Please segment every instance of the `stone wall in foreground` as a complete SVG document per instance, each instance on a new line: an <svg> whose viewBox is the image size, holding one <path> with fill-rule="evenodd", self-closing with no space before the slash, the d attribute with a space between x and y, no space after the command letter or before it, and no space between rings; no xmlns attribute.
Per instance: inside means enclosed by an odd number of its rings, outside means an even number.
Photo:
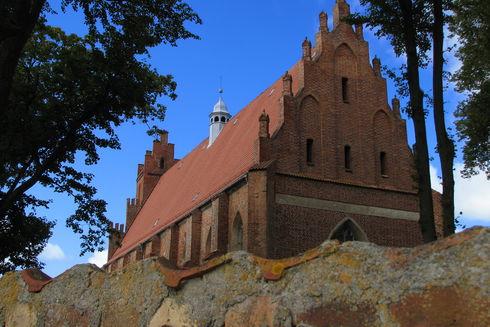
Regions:
<svg viewBox="0 0 490 327"><path fill-rule="evenodd" d="M474 228L444 240L411 249L380 247L369 243L349 242L341 245L331 241L299 258L273 261L261 259L242 252L234 252L216 260L214 267L203 267L209 271L174 272L162 260L148 259L133 264L118 272L107 273L92 265L78 265L55 278L37 293L30 292L19 272L7 274L0 279L0 326L185 326L411 326L490 326L490 229ZM188 278L176 288L167 286L182 277Z"/></svg>

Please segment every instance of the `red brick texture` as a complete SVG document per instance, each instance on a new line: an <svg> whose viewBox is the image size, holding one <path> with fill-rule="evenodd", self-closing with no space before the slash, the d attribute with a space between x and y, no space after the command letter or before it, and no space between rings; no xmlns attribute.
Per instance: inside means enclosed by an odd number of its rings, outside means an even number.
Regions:
<svg viewBox="0 0 490 327"><path fill-rule="evenodd" d="M248 210L249 206L248 199L248 185L242 182L236 186L228 196L228 250L236 250L238 241L235 229L240 219L243 228L242 243L244 245L243 250L247 250L247 246L249 237L248 228Z"/></svg>
<svg viewBox="0 0 490 327"><path fill-rule="evenodd" d="M370 242L390 246L414 246L422 242L417 221L317 209L276 203L276 194L282 194L414 213L418 212L418 200L414 180L413 156L407 143L405 121L400 118L398 101L394 101L393 110L388 104L386 81L381 75L379 58L374 59L371 66L368 44L362 37L362 27L353 28L338 19L350 11L348 5L342 1L336 3L334 11L334 31L328 32L325 15L320 16L321 22L314 48L308 40L303 42L303 58L278 81L232 119L210 148L204 142L165 175L166 170L176 162L173 157L173 145L168 143L166 132L138 168L137 199L128 203L128 224L136 218L112 264L120 268L119 256L123 256L138 243L146 244L145 257L158 254L179 267L201 265L214 256L233 250L242 249L263 257L279 258L296 255L325 241L342 219L350 218ZM350 168L345 165L345 147L350 147ZM161 216L160 225L151 227L151 220ZM175 182L190 178L181 189L171 190L180 187ZM158 181L157 191L145 202ZM170 206L161 206L168 201L162 195L172 199ZM158 236L149 243L153 229ZM312 154L307 156L309 146ZM224 176L228 179L217 181ZM177 193L181 199L175 199Z"/></svg>
<svg viewBox="0 0 490 327"><path fill-rule="evenodd" d="M136 192L137 196L135 201L137 205L142 206L158 182L160 176L173 166L177 162L174 158L174 144L168 143L168 132L164 130L159 139L154 141L152 151L147 151L145 155L144 164L142 165L138 165L137 184L137 188ZM128 216L134 218L134 214L132 213Z"/></svg>
<svg viewBox="0 0 490 327"><path fill-rule="evenodd" d="M189 264L191 259L192 233L192 218L188 217L178 224L178 237L177 266L182 267Z"/></svg>

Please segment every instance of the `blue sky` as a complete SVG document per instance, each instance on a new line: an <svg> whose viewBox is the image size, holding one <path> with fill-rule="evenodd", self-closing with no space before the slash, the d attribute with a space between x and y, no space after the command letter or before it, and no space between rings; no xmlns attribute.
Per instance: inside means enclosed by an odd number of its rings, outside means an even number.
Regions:
<svg viewBox="0 0 490 327"><path fill-rule="evenodd" d="M188 2L204 21L202 25L188 25L189 29L200 36L202 40L185 40L178 42L178 47L161 46L151 49L149 61L160 73L173 75L178 84L176 101L160 100L168 106L166 120L159 125L169 131L170 142L175 143L176 157L181 158L208 135L208 115L217 99L221 75L223 80L224 98L232 114L236 113L278 78L300 58L302 42L306 36L313 41L318 27L318 14L323 10L328 13L331 29L334 0L254 0L244 1L210 0L203 1L193 0ZM115 222L124 223L126 198L135 196L136 165L143 161L145 151L151 147L152 139L145 134L146 126L138 123L122 125L117 131L123 148L119 151L102 150L99 164L89 167L80 167L95 174L94 183L98 190L98 196L108 202L108 217ZM101 264L107 253L90 254L80 257L79 237L65 227L65 220L75 209L71 200L67 197L36 186L31 192L41 197L54 199L51 208L43 214L57 222L53 235L40 259L46 263L45 272L54 277L76 263L95 262ZM466 226L481 225L490 226L490 184L481 174L469 180L456 178L456 209L463 212L461 220ZM59 1L49 1L59 14L49 14L48 19L49 24L61 27L68 32L81 34L85 32L82 15L73 12L63 13L59 10ZM395 66L403 62L403 58L395 58L388 41L376 39L371 31L365 30L365 38L370 44L371 57L378 56L384 65ZM439 165L437 154L433 151L435 144L432 119L431 115L427 118L431 153L434 158L432 172L435 182ZM463 96L455 92L450 84L446 94L446 109L451 113ZM430 93L430 70L421 73L425 90ZM454 71L460 64L449 54L447 69ZM412 122L408 120L409 145L414 143ZM352 12L361 10L357 0L349 1ZM390 100L395 94L392 83L388 81ZM447 123L452 124L454 118L449 114ZM456 168L461 169L459 152ZM436 182L434 188L441 188Z"/></svg>

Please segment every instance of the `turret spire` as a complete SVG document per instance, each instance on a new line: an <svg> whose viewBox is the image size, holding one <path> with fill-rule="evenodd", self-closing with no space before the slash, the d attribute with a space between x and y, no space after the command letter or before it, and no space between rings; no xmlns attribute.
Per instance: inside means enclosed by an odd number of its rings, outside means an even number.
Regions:
<svg viewBox="0 0 490 327"><path fill-rule="evenodd" d="M223 99L222 94L224 93L223 89L220 84L220 87L218 91L219 95L218 102L214 106L213 111L209 114L210 120L210 130L208 147L212 145L225 125L229 120L231 116L225 103Z"/></svg>

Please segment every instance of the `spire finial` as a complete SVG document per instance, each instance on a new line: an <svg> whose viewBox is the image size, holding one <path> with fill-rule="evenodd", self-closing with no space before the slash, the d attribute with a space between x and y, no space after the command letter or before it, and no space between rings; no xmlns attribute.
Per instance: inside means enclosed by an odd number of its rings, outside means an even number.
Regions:
<svg viewBox="0 0 490 327"><path fill-rule="evenodd" d="M219 76L219 87L218 92L220 95L223 94L224 90L223 91L222 80L223 79L222 76Z"/></svg>

